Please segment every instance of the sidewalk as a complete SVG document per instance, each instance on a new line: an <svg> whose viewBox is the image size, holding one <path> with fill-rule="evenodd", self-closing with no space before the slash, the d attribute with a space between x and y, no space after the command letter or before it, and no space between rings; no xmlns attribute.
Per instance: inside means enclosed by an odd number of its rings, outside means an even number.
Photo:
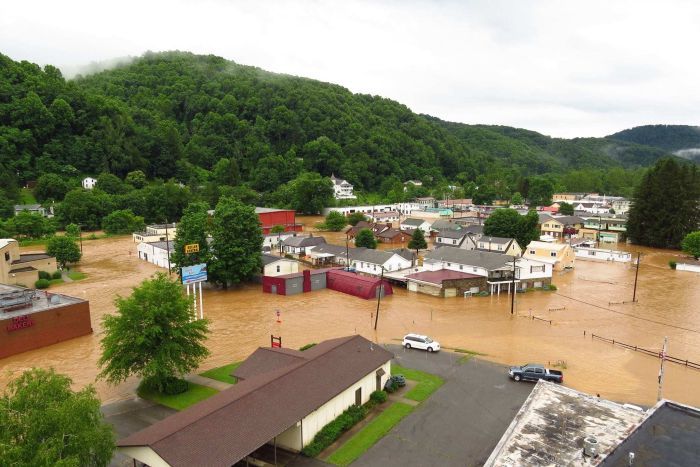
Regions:
<svg viewBox="0 0 700 467"><path fill-rule="evenodd" d="M195 374L190 374L185 379L190 382L198 385L205 386L221 391L226 390L234 385L205 377Z"/></svg>

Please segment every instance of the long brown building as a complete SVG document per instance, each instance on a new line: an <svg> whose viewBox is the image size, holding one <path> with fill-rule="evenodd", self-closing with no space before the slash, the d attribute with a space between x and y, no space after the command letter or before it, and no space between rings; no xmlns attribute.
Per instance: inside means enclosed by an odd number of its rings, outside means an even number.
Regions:
<svg viewBox="0 0 700 467"><path fill-rule="evenodd" d="M62 341L92 333L89 302L81 299L61 294L56 294L4 284L0 284L0 358L6 357L30 350L54 344Z"/></svg>

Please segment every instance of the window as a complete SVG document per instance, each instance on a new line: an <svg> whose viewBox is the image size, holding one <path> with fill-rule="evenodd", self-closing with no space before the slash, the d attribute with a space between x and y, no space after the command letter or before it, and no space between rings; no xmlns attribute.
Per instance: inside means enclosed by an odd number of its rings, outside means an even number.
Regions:
<svg viewBox="0 0 700 467"><path fill-rule="evenodd" d="M456 242L458 241L453 239L452 242L454 244L458 243Z"/></svg>
<svg viewBox="0 0 700 467"><path fill-rule="evenodd" d="M9 252L5 252L4 257L5 255L5 261L10 261L10 256Z"/></svg>
<svg viewBox="0 0 700 467"><path fill-rule="evenodd" d="M535 254L535 250L530 250L529 253L533 255Z"/></svg>
<svg viewBox="0 0 700 467"><path fill-rule="evenodd" d="M280 265L277 265L276 268L276 272L280 272Z"/></svg>
<svg viewBox="0 0 700 467"><path fill-rule="evenodd" d="M556 257L557 256L556 252L550 252L550 256L552 257Z"/></svg>
<svg viewBox="0 0 700 467"><path fill-rule="evenodd" d="M461 264L459 267L460 270L463 270L463 266Z"/></svg>
<svg viewBox="0 0 700 467"><path fill-rule="evenodd" d="M500 244L498 247L499 252L501 249L502 251L502 247Z"/></svg>
<svg viewBox="0 0 700 467"><path fill-rule="evenodd" d="M447 265L449 268L451 265L451 263L448 262Z"/></svg>
<svg viewBox="0 0 700 467"><path fill-rule="evenodd" d="M475 266L473 269L473 272L477 272L477 268Z"/></svg>

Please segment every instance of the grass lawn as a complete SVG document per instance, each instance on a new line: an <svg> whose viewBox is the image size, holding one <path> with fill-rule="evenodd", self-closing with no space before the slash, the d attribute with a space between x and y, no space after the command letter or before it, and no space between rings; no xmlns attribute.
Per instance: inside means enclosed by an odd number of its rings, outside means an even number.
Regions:
<svg viewBox="0 0 700 467"><path fill-rule="evenodd" d="M405 403L395 402L358 432L343 445L325 460L335 465L346 466L353 462L385 435L400 421L415 408Z"/></svg>
<svg viewBox="0 0 700 467"><path fill-rule="evenodd" d="M22 188L20 191L20 199L19 204L38 204L37 201L34 196L32 190L31 190L27 188Z"/></svg>
<svg viewBox="0 0 700 467"><path fill-rule="evenodd" d="M189 388L186 392L176 395L167 395L161 394L155 391L139 388L137 392L140 397L160 404L178 410L182 410L214 395L219 391L212 388L191 383L189 383Z"/></svg>
<svg viewBox="0 0 700 467"><path fill-rule="evenodd" d="M83 273L78 271L71 271L67 273L67 274L69 278L75 281L81 280L86 278L86 274Z"/></svg>
<svg viewBox="0 0 700 467"><path fill-rule="evenodd" d="M56 285L63 284L64 282L64 280L62 279L51 279L49 282L51 286Z"/></svg>
<svg viewBox="0 0 700 467"><path fill-rule="evenodd" d="M202 376L219 381L226 383L233 384L237 383L236 378L229 375L243 362L238 362L230 364L208 370L199 374Z"/></svg>
<svg viewBox="0 0 700 467"><path fill-rule="evenodd" d="M418 384L404 395L405 398L421 402L428 398L431 394L444 384L444 380L438 376L412 369L402 367L392 363L391 374L401 374L405 376L405 378L418 382Z"/></svg>

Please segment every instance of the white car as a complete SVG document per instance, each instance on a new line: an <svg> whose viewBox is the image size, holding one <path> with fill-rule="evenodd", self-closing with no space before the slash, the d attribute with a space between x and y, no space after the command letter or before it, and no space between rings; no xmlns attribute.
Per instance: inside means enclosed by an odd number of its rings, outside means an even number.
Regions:
<svg viewBox="0 0 700 467"><path fill-rule="evenodd" d="M440 351L440 346L439 342L433 340L427 336L423 335L413 334L407 334L403 339L403 346L407 349L415 348L418 349L426 350L429 352Z"/></svg>

